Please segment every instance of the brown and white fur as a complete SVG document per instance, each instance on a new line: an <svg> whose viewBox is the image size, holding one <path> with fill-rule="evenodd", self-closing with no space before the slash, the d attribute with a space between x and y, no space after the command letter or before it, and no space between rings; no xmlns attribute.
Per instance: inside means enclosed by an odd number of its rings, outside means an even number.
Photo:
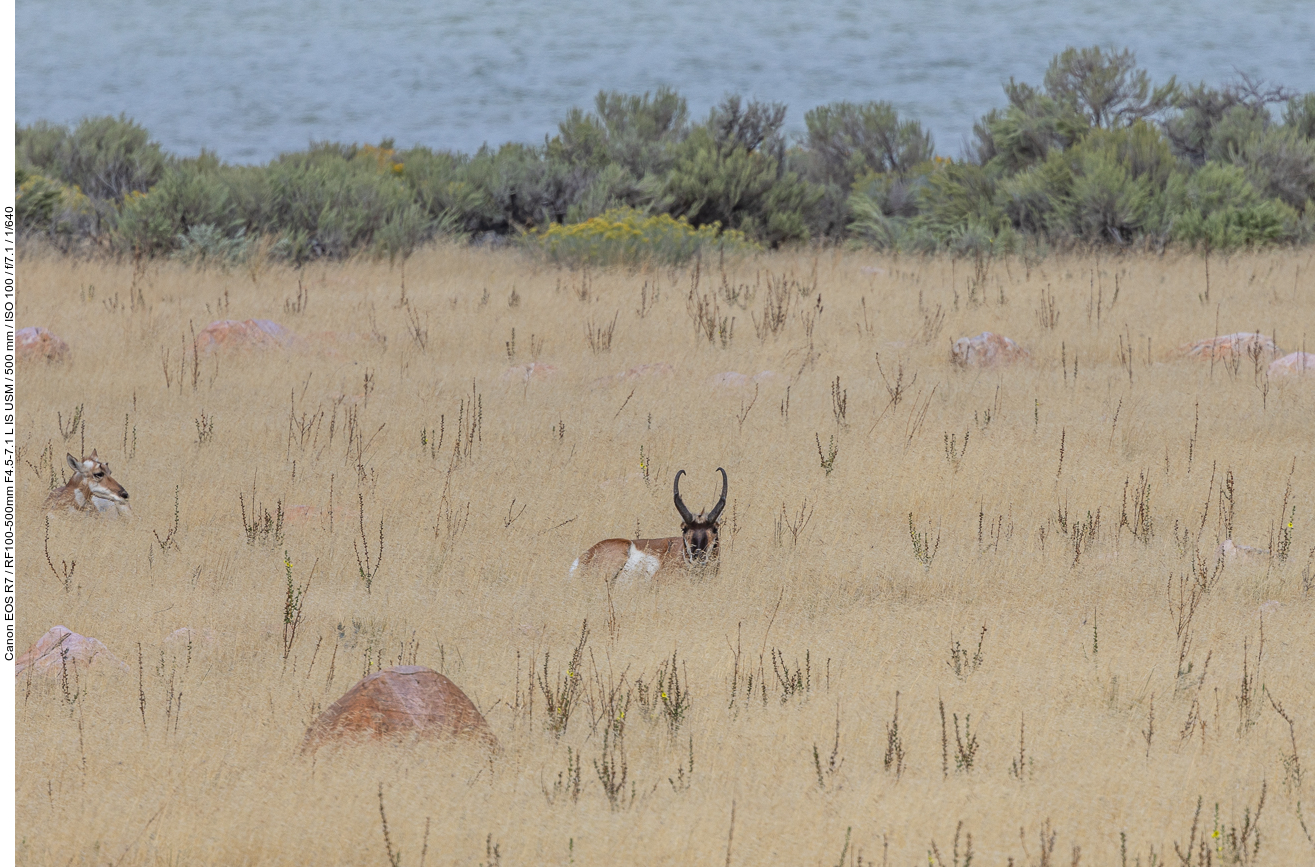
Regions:
<svg viewBox="0 0 1315 867"><path fill-rule="evenodd" d="M664 570L692 566L715 564L719 555L718 522L726 502L728 484L725 469L718 468L723 480L721 497L712 510L694 516L682 501L679 491L679 479L686 472L681 470L676 474L673 490L675 505L682 519L682 536L651 539L608 539L600 542L581 554L572 565L570 575L583 571L590 571L604 575L609 582L628 582L639 577L651 579Z"/></svg>
<svg viewBox="0 0 1315 867"><path fill-rule="evenodd" d="M94 449L91 454L80 461L67 453L66 459L74 474L67 484L51 493L45 502L45 510L51 514L63 511L128 516L132 514L128 501L130 493L112 477L110 467L99 459Z"/></svg>

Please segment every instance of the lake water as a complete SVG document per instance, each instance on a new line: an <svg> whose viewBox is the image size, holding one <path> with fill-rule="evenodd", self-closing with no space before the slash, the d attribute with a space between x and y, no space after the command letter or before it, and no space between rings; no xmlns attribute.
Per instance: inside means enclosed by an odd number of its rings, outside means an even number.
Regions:
<svg viewBox="0 0 1315 867"><path fill-rule="evenodd" d="M415 144L470 151L487 142L541 142L571 106L589 106L600 88L640 93L667 84L685 95L698 118L730 91L789 104L788 128L800 132L807 109L831 101L888 100L933 132L939 153L957 156L976 116L1004 102L1000 83L1010 77L1038 84L1051 57L1068 45L1112 44L1132 48L1153 78L1222 84L1239 70L1304 91L1315 90L1315 5L1308 0L912 0L887 4L849 0L673 0L666 2L563 0L545 4L526 0L350 2L223 0L17 0L17 121L75 121L83 116L125 113L142 124L171 152L190 156L207 147L231 162L259 162L317 140L376 142L388 135L403 147Z"/></svg>

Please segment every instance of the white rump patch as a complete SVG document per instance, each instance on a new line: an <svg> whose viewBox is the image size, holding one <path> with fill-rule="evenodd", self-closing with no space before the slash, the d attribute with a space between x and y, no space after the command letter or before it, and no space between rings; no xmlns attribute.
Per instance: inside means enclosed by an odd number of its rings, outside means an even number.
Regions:
<svg viewBox="0 0 1315 867"><path fill-rule="evenodd" d="M579 566L579 558L577 557L570 568L569 572L569 576L575 576Z"/></svg>
<svg viewBox="0 0 1315 867"><path fill-rule="evenodd" d="M628 556L625 564L621 570L620 575L630 578L641 575L646 578L650 578L657 572L661 565L661 560L655 555L643 552L631 543Z"/></svg>

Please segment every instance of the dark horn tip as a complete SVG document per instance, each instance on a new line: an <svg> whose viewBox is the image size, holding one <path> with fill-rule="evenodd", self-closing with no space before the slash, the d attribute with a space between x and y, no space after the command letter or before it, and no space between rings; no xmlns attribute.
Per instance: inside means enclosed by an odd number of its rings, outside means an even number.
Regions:
<svg viewBox="0 0 1315 867"><path fill-rule="evenodd" d="M722 492L719 500L709 516L708 520L714 522L719 518L721 513L724 508L728 491L728 476L724 468L719 467L718 472L722 473L723 481Z"/></svg>
<svg viewBox="0 0 1315 867"><path fill-rule="evenodd" d="M682 500L679 491L679 480L686 470L682 469L677 472L673 485L673 496L675 505L683 521L687 523L691 523L695 520Z"/></svg>

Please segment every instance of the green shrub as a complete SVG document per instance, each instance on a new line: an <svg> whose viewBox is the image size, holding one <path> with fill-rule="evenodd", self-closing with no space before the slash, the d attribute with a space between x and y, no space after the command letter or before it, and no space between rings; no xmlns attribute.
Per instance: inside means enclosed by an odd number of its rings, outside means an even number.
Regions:
<svg viewBox="0 0 1315 867"><path fill-rule="evenodd" d="M848 190L859 175L874 173L905 174L932 158L934 151L930 133L924 132L917 121L901 121L893 105L883 102L852 103L840 102L814 108L805 115L807 130L807 149L816 164L814 180L831 183Z"/></svg>
<svg viewBox="0 0 1315 867"><path fill-rule="evenodd" d="M996 183L984 168L964 163L950 163L946 162L927 175L926 183L920 194L920 212L914 221L916 227L924 230L940 244L945 245L971 225L975 232L985 231L993 237L1009 223L1005 212L996 202Z"/></svg>
<svg viewBox="0 0 1315 867"><path fill-rule="evenodd" d="M655 94L631 95L615 92L600 92L595 99L595 112L587 114L574 108L559 126L559 134L548 142L547 153L548 159L560 159L574 166L585 166L597 169L610 165L619 166L634 181L664 174L670 167L673 156L672 149L688 132L688 112L686 100L673 90L661 86Z"/></svg>
<svg viewBox="0 0 1315 867"><path fill-rule="evenodd" d="M787 167L823 189L822 196L810 211L809 232L826 236L840 236L853 216L847 202L857 178L885 174L902 177L916 171L918 166L930 160L933 154L931 138L916 121L901 121L890 103L874 102L859 104L840 102L814 108L804 116L808 131L804 147L792 150L787 157Z"/></svg>
<svg viewBox="0 0 1315 867"><path fill-rule="evenodd" d="M1284 114L1284 126L1294 130L1305 139L1315 139L1315 92L1310 92L1301 96L1295 97L1288 101Z"/></svg>
<svg viewBox="0 0 1315 867"><path fill-rule="evenodd" d="M470 180L468 167L471 159L465 155L446 152L436 152L424 147L416 147L399 155L403 168L403 177L415 200L433 222L436 233L451 235L488 230L485 215L491 212L487 195Z"/></svg>
<svg viewBox="0 0 1315 867"><path fill-rule="evenodd" d="M55 210L61 200L63 191L62 185L41 175L28 172L20 168L16 173L16 221L19 229L34 230L45 230L52 221Z"/></svg>
<svg viewBox="0 0 1315 867"><path fill-rule="evenodd" d="M1071 107L1084 117L1089 126L1101 129L1112 129L1128 125L1161 112L1171 106L1178 91L1174 77L1164 85L1153 87L1146 71L1137 68L1135 55L1127 49L1117 53L1113 47L1104 50L1097 46L1081 49L1069 47L1052 59L1044 78L1047 95L1058 102Z"/></svg>
<svg viewBox="0 0 1315 867"><path fill-rule="evenodd" d="M908 175L869 173L856 180L846 203L848 221L846 227L855 240L862 244L886 250L902 250L917 251L934 249L937 245L935 238L913 224L913 218L919 214L922 190L928 183L928 175L939 167L948 164L947 160L936 157Z"/></svg>
<svg viewBox="0 0 1315 867"><path fill-rule="evenodd" d="M695 228L684 219L675 219L665 214L651 216L623 207L582 222L568 225L555 224L542 231L532 231L524 236L526 243L540 251L553 263L572 267L619 265L634 267L648 264L671 265L683 263L706 250L715 250L741 254L757 249L742 233L735 230L720 231L720 225L714 223Z"/></svg>
<svg viewBox="0 0 1315 867"><path fill-rule="evenodd" d="M75 187L62 184L43 175L20 168L16 171L15 216L19 232L47 234L52 237L67 240L86 235L92 231L96 216L91 202Z"/></svg>
<svg viewBox="0 0 1315 867"><path fill-rule="evenodd" d="M203 153L198 159L183 161L147 192L132 191L126 197L119 212L115 228L119 246L148 254L164 253L175 250L194 226L222 227L230 235L241 230L243 225L230 198L230 189L218 160L212 154Z"/></svg>
<svg viewBox="0 0 1315 867"><path fill-rule="evenodd" d="M288 255L296 261L322 256L341 257L366 249L378 254L405 254L431 235L431 219L417 203L404 178L404 164L397 160L389 140L378 146L315 145L307 152L285 155L256 171L241 171L234 193L239 214L249 234L262 234L280 238ZM377 235L392 223L392 234Z"/></svg>
<svg viewBox="0 0 1315 867"><path fill-rule="evenodd" d="M49 177L60 177L59 155L63 142L69 136L67 127L40 120L29 126L16 128L16 160L18 167Z"/></svg>
<svg viewBox="0 0 1315 867"><path fill-rule="evenodd" d="M258 166L226 166L211 154L181 160L166 155L141 127L124 117L89 118L72 128L41 122L16 129L19 230L69 242L94 236L124 249L206 264L243 256L250 239L269 238L271 255L296 261L354 255L405 256L436 236L550 236L562 261L634 257L624 246L595 251L586 235L553 233L554 226L631 224L638 214L664 214L685 220L690 231L734 231L768 247L822 237L896 250L985 254L1022 244L1186 243L1232 246L1307 239L1315 229L1315 94L1300 96L1246 77L1218 89L1153 84L1129 51L1094 47L1055 54L1039 87L1011 80L1003 86L1009 103L977 120L965 163L934 157L931 136L885 102L828 103L805 114L806 136L787 147L784 105L728 96L701 122L691 124L685 100L669 88L639 95L600 91L591 110L572 109L542 145L508 144L465 154L418 147L398 153L389 139L373 147L322 142ZM659 260L681 259L685 243L667 228ZM1282 126L1270 119L1270 105L1286 102Z"/></svg>
<svg viewBox="0 0 1315 867"><path fill-rule="evenodd" d="M210 224L198 224L190 227L187 231L177 237L178 249L170 255L182 262L202 268L212 264L227 266L245 261L249 252L249 244L241 229L236 236L230 237L217 227Z"/></svg>
<svg viewBox="0 0 1315 867"><path fill-rule="evenodd" d="M1049 235L1066 233L1065 210L1072 192L1074 177L1069 161L1059 156L1003 180L999 184L998 200L1013 226L1027 233Z"/></svg>
<svg viewBox="0 0 1315 867"><path fill-rule="evenodd" d="M1276 242L1295 238L1299 218L1290 207L1278 201L1263 198L1246 177L1246 171L1240 166L1208 163L1190 175L1176 175L1171 179L1166 192L1166 211L1172 239L1196 247L1225 250Z"/></svg>
<svg viewBox="0 0 1315 867"><path fill-rule="evenodd" d="M1249 142L1263 135L1270 125L1268 114L1261 108L1240 104L1234 106L1226 111L1212 129L1205 153L1208 160L1220 162L1232 161Z"/></svg>
<svg viewBox="0 0 1315 867"><path fill-rule="evenodd" d="M84 119L67 135L60 140L55 156L55 168L60 179L79 188L93 200L121 201L129 192L145 192L164 177L168 162L158 142L150 141L148 131L123 115L118 118L106 117Z"/></svg>
<svg viewBox="0 0 1315 867"><path fill-rule="evenodd" d="M1307 201L1315 198L1315 140L1303 136L1294 126L1274 127L1245 141L1234 153L1234 161L1246 167L1252 184L1267 197L1277 199L1298 210L1304 209Z"/></svg>
<svg viewBox="0 0 1315 867"><path fill-rule="evenodd" d="M711 112L708 123L695 127L676 150L676 158L664 184L657 207L687 219L695 227L715 224L742 231L754 239L772 246L788 241L807 239L810 214L822 199L823 189L783 167L784 142L779 130L784 120L784 106L752 102L743 105L738 97L730 97Z"/></svg>
<svg viewBox="0 0 1315 867"><path fill-rule="evenodd" d="M1065 210L1070 228L1074 236L1088 242L1111 241L1121 246L1129 243L1144 225L1149 214L1153 193L1150 183L1146 179L1134 176L1113 151L1106 149L1094 149L1079 153L1071 190Z"/></svg>
<svg viewBox="0 0 1315 867"><path fill-rule="evenodd" d="M1061 151L1071 146L1088 128L1087 123L1072 107L1036 91L1026 84L1015 84L1012 80L1006 88L1011 103L1003 112L995 111L983 118L975 128L979 139L978 153L991 154L988 165L996 176L1017 173L1043 161L1054 151Z"/></svg>
<svg viewBox="0 0 1315 867"><path fill-rule="evenodd" d="M1242 75L1239 80L1219 89L1213 89L1202 83L1180 93L1175 100L1176 113L1165 121L1165 131L1175 153L1186 158L1196 167L1208 160L1228 161L1239 148L1252 138L1265 132L1271 124L1269 105L1289 100L1290 92L1281 87L1267 87L1261 82ZM1299 119L1301 108L1290 104L1289 110Z"/></svg>

